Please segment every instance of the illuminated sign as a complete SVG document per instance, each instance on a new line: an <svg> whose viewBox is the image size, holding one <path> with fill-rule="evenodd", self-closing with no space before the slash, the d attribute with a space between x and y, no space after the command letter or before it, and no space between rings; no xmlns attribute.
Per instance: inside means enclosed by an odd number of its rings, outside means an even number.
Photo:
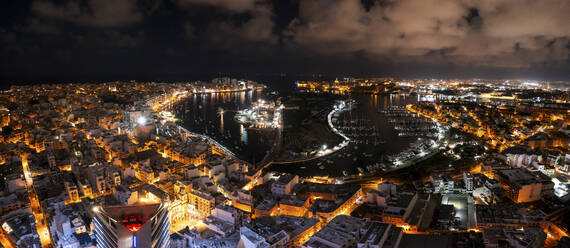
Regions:
<svg viewBox="0 0 570 248"><path fill-rule="evenodd" d="M135 214L133 215L123 215L123 219L119 221L118 222L122 224L128 229L133 232L137 232L148 220L147 219L143 219L141 214Z"/></svg>

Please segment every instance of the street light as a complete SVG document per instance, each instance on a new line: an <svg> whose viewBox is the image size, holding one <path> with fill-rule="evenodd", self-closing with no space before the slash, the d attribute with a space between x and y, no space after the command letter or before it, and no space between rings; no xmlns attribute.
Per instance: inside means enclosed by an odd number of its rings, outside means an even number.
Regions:
<svg viewBox="0 0 570 248"><path fill-rule="evenodd" d="M137 123L140 125L142 125L146 124L146 120L147 121L145 117L144 116L140 116L137 120Z"/></svg>

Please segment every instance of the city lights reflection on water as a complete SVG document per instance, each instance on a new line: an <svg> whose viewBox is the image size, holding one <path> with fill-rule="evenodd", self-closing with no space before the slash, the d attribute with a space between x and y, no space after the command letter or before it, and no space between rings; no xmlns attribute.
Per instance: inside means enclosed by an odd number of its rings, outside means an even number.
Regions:
<svg viewBox="0 0 570 248"><path fill-rule="evenodd" d="M241 158L250 161L257 161L261 160L270 148L269 142L271 137L267 137L268 133L272 136L272 132L263 132L262 130L250 129L239 123L234 120L237 111L245 109L250 107L252 103L257 101L262 98L262 91L250 90L250 91L233 92L202 94L195 94L174 106L175 115L182 120L181 125L190 131L207 135L219 142L232 151Z"/></svg>

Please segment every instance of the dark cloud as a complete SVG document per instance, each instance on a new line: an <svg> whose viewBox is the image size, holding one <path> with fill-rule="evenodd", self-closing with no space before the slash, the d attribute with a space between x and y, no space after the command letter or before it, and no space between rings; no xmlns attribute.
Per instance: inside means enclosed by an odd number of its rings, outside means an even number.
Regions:
<svg viewBox="0 0 570 248"><path fill-rule="evenodd" d="M146 39L146 35L142 31L132 34L123 32L116 30L102 30L104 31L92 32L88 32L76 34L73 34L73 38L78 49L105 49L138 48L142 47Z"/></svg>
<svg viewBox="0 0 570 248"><path fill-rule="evenodd" d="M217 20L212 24L209 25L208 35L216 42L238 39L238 43L242 40L254 42L265 42L271 44L276 44L278 37L274 29L275 28L273 6L270 2L255 0L174 0L182 9L191 9L200 6L208 6L221 9L230 17L223 20ZM185 32L192 37L195 31L195 27L190 27L191 24L185 23ZM231 15L237 15L241 17L246 16L238 21Z"/></svg>
<svg viewBox="0 0 570 248"><path fill-rule="evenodd" d="M526 76L564 78L570 77L570 28L570 2L563 0L531 1L527 0L234 0L15 0L5 4L6 8L0 10L1 76L13 78L30 77L37 75L105 75L109 78L119 75L181 75L197 72L281 73L285 72L311 74L315 73L372 75L445 76Z"/></svg>
<svg viewBox="0 0 570 248"><path fill-rule="evenodd" d="M432 50L427 53L426 56L430 56L437 55L444 56L452 53L458 48L454 47L447 47L439 49L435 50Z"/></svg>
<svg viewBox="0 0 570 248"><path fill-rule="evenodd" d="M192 40L196 39L195 30L194 26L189 22L187 22L189 21L185 22L183 28L184 28L184 32L187 39Z"/></svg>
<svg viewBox="0 0 570 248"><path fill-rule="evenodd" d="M291 36L295 43L305 46L312 46L326 53L351 50L356 51L364 50L379 56L392 55L395 50L402 61L415 60L425 54L431 55L440 51L445 51L446 57L455 63L517 67L527 67L543 60L561 60L567 57L567 52L559 49L554 53L548 53L544 48L543 41L538 41L533 38L540 35L546 39L570 36L570 29L566 26L570 21L570 3L564 0L530 1L506 1L406 0L396 1L386 5L374 5L367 8L357 0L301 0L299 18L292 22L285 34ZM521 47L528 49L528 53L518 54ZM446 51L447 47L454 47L453 52Z"/></svg>
<svg viewBox="0 0 570 248"><path fill-rule="evenodd" d="M482 19L477 8L470 8L469 7L467 16L465 16L465 19L473 29L479 29L482 27L483 23Z"/></svg>
<svg viewBox="0 0 570 248"><path fill-rule="evenodd" d="M58 26L53 23L48 22L39 18L33 17L31 17L26 20L26 23L21 26L16 27L16 29L21 29L21 31L34 33L49 34L55 35L60 33L60 28L59 30Z"/></svg>
<svg viewBox="0 0 570 248"><path fill-rule="evenodd" d="M143 11L153 9L141 9L135 0L89 0L84 2L69 0L62 3L56 3L44 0L37 0L32 3L31 8L34 13L40 16L64 21L80 25L100 27L121 27L131 25L140 22L144 15ZM148 2L143 2L144 6L148 8Z"/></svg>
<svg viewBox="0 0 570 248"><path fill-rule="evenodd" d="M222 8L222 9L233 12L244 12L253 10L255 8L256 2L262 2L255 0L173 0L179 5L185 7L191 7L195 5L205 5Z"/></svg>

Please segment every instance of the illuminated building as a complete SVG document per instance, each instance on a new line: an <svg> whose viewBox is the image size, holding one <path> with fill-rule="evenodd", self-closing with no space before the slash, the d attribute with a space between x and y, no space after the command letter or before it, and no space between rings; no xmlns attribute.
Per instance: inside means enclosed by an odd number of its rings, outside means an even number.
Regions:
<svg viewBox="0 0 570 248"><path fill-rule="evenodd" d="M201 172L199 168L196 166L191 164L183 169L184 173L184 178L188 180L189 179L191 179L196 178L201 176Z"/></svg>
<svg viewBox="0 0 570 248"><path fill-rule="evenodd" d="M101 193L105 192L106 188L105 171L104 167L102 166L92 166L94 167L89 167L88 172L88 178L89 182L96 193Z"/></svg>
<svg viewBox="0 0 570 248"><path fill-rule="evenodd" d="M253 198L250 191L240 189L232 194L232 206L238 209L248 212L252 212L253 200Z"/></svg>
<svg viewBox="0 0 570 248"><path fill-rule="evenodd" d="M554 195L555 191L554 189L555 185L551 177L550 177L539 171L534 171L532 172L531 172L537 179L541 185L541 197L550 196Z"/></svg>
<svg viewBox="0 0 570 248"><path fill-rule="evenodd" d="M239 246L237 247L252 248L259 248L263 247L264 248L272 246L265 240L265 238L250 229L246 227L241 227L240 230L240 239Z"/></svg>
<svg viewBox="0 0 570 248"><path fill-rule="evenodd" d="M472 192L474 190L473 181L473 176L468 172L464 172L463 174L464 178L465 188L468 192Z"/></svg>
<svg viewBox="0 0 570 248"><path fill-rule="evenodd" d="M541 198L542 185L538 179L531 173L525 169L515 168L516 169L500 170L496 172L496 177L506 190L506 195L510 198L515 202L528 202L540 200Z"/></svg>
<svg viewBox="0 0 570 248"><path fill-rule="evenodd" d="M327 220L331 220L336 216L342 214L347 214L351 212L356 208L357 204L355 204L356 200L363 197L362 188L360 185L348 184L328 184L304 183L296 194L298 195L310 197L316 199L309 210L309 217L319 218Z"/></svg>
<svg viewBox="0 0 570 248"><path fill-rule="evenodd" d="M383 192L372 189L368 192L366 194L365 202L376 206L385 206L387 205L387 201L390 199L390 195L387 194Z"/></svg>
<svg viewBox="0 0 570 248"><path fill-rule="evenodd" d="M299 179L300 178L296 175L284 173L284 174L279 175L278 179L271 185L271 191L273 194L282 195L286 195L291 194L291 191L294 186L298 183Z"/></svg>
<svg viewBox="0 0 570 248"><path fill-rule="evenodd" d="M513 229L487 228L483 229L483 236L485 247L502 247L506 246L513 247L544 247L545 241L547 236L542 229L538 228L526 227L522 229Z"/></svg>
<svg viewBox="0 0 570 248"><path fill-rule="evenodd" d="M214 216L221 220L233 224L231 225L235 225L238 221L240 217L237 209L233 207L225 205L217 205L212 214Z"/></svg>
<svg viewBox="0 0 570 248"><path fill-rule="evenodd" d="M255 207L254 214L254 218L257 218L265 215L266 216L273 216L277 214L277 208L278 208L275 200L271 199L266 199L263 201Z"/></svg>
<svg viewBox="0 0 570 248"><path fill-rule="evenodd" d="M517 146L510 147L502 151L499 157L504 159L507 164L513 167L523 167L523 166L527 167L532 165L536 161L542 161L542 156L540 152L531 148L532 147L519 145Z"/></svg>
<svg viewBox="0 0 570 248"><path fill-rule="evenodd" d="M405 221L412 211L419 197L418 194L409 192L401 192L397 194L392 196L387 202L382 214L382 221L385 222L400 226L405 225L409 224Z"/></svg>
<svg viewBox="0 0 570 248"><path fill-rule="evenodd" d="M375 221L366 221L361 227L360 231L361 237L357 244L357 248L369 248L392 247L397 247L403 235L403 233L401 229L388 223L386 223Z"/></svg>
<svg viewBox="0 0 570 248"><path fill-rule="evenodd" d="M100 207L96 206L93 208L95 232L97 244L97 247L107 248L138 247L143 247L164 248L169 247L169 229L168 204L152 204L150 205L116 206Z"/></svg>
<svg viewBox="0 0 570 248"><path fill-rule="evenodd" d="M138 125L134 128L134 136L139 140L146 140L150 139L151 135L155 134L156 132L156 126L153 124L148 122L145 118L140 117L137 121Z"/></svg>
<svg viewBox="0 0 570 248"><path fill-rule="evenodd" d="M92 189L90 185L87 181L82 182L84 183L80 182L79 183L79 188L81 189L81 193L82 193L84 197L91 197L93 192L92 193Z"/></svg>
<svg viewBox="0 0 570 248"><path fill-rule="evenodd" d="M555 195L559 197L563 197L567 195L570 190L570 184L566 178L561 176L557 176L552 180L554 183L554 189Z"/></svg>
<svg viewBox="0 0 570 248"><path fill-rule="evenodd" d="M454 189L454 183L450 176L446 175L434 175L430 176L430 182L433 184L435 193L452 193Z"/></svg>
<svg viewBox="0 0 570 248"><path fill-rule="evenodd" d="M144 182L149 183L153 183L159 180L159 179L153 170L148 166L140 166L136 171L136 175L135 173L136 178Z"/></svg>
<svg viewBox="0 0 570 248"><path fill-rule="evenodd" d="M480 230L484 228L505 228L518 229L526 226L526 222L523 216L517 212L517 208L511 205L505 205L501 206L497 205L475 205L476 228Z"/></svg>
<svg viewBox="0 0 570 248"><path fill-rule="evenodd" d="M324 227L314 235L311 237L309 241L303 244L302 248L309 248L330 247L335 248L350 247L356 244L360 239L361 234L360 230L364 223L364 220L346 215L339 215L332 220Z"/></svg>
<svg viewBox="0 0 570 248"><path fill-rule="evenodd" d="M211 210L215 207L215 198L209 194L195 189L191 189L189 193L189 201L192 206L193 204L195 208L200 215L201 216L206 217L210 215L211 214Z"/></svg>
<svg viewBox="0 0 570 248"><path fill-rule="evenodd" d="M279 214L284 215L300 217L305 216L310 206L309 197L299 196L295 196L291 195L291 196L281 198L279 202Z"/></svg>
<svg viewBox="0 0 570 248"><path fill-rule="evenodd" d="M321 228L324 224L317 219L300 217L284 216L266 216L254 219L243 224L242 226L254 232L264 238L266 242L270 244L270 247L301 247L302 244L309 240L310 237Z"/></svg>
<svg viewBox="0 0 570 248"><path fill-rule="evenodd" d="M238 221L241 220L241 216L237 209L230 206L224 205L218 205L214 210L211 215L202 220L203 224L210 230L214 232L219 236L223 237L227 237L232 234L233 234L237 227L239 226Z"/></svg>
<svg viewBox="0 0 570 248"><path fill-rule="evenodd" d="M510 166L500 160L493 158L486 158L481 165L481 173L490 178L494 178L494 172L498 170L511 168Z"/></svg>
<svg viewBox="0 0 570 248"><path fill-rule="evenodd" d="M65 183L65 187L68 193L70 203L71 202L77 202L79 199L79 192L76 185L72 182L66 181Z"/></svg>
<svg viewBox="0 0 570 248"><path fill-rule="evenodd" d="M129 189L129 188L123 185L118 185L112 189L112 195L117 202L121 205L125 206L134 204L138 201L139 197L138 195L138 191Z"/></svg>

